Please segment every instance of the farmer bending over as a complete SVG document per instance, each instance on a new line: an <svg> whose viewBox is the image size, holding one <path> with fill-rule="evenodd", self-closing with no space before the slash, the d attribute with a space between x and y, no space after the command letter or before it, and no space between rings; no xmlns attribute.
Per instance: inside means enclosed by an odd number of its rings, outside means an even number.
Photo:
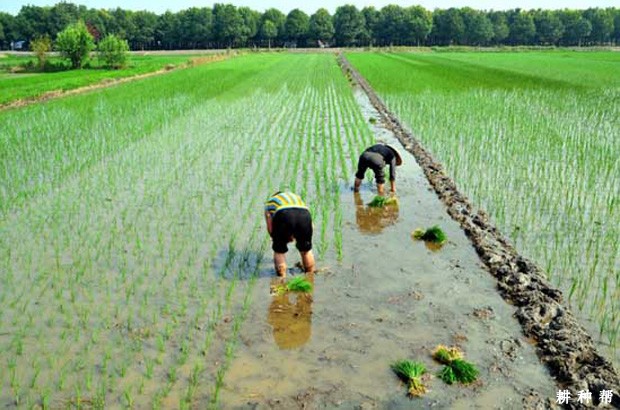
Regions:
<svg viewBox="0 0 620 410"><path fill-rule="evenodd" d="M265 207L265 214L267 229L272 239L272 248L274 252L274 264L277 275L282 277L286 277L286 261L285 254L288 250L287 244L295 240L296 246L300 253L305 272L312 273L315 267L314 257L312 251L312 241L313 227L310 212L301 198L295 193L278 191L267 200Z"/></svg>
<svg viewBox="0 0 620 410"><path fill-rule="evenodd" d="M366 149L359 158L354 187L354 191L358 192L366 171L369 167L374 171L377 187L378 195L384 196L384 188L385 178L383 168L388 164L390 169L390 176L391 192L396 193L395 182L395 167L402 165L402 159L399 153L393 148L385 144L376 144Z"/></svg>

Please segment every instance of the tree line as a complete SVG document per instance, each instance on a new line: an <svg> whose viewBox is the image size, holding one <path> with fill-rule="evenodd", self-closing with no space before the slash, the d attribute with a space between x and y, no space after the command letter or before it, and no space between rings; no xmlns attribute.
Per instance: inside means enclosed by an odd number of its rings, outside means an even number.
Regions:
<svg viewBox="0 0 620 410"><path fill-rule="evenodd" d="M188 49L248 47L387 46L411 45L427 46L463 45L467 46L530 45L556 46L613 45L620 44L620 8L591 8L584 10L532 10L480 11L468 7L428 10L421 6L403 7L391 4L382 8L366 7L360 10L351 4L338 7L333 16L323 7L310 16L297 8L286 14L274 8L259 12L246 7L217 3L210 7L194 7L174 13L169 11L159 15L148 11L130 11L119 8L106 10L61 2L53 6L24 5L16 16L0 11L0 49L8 49L18 41L29 42L37 38L46 37L53 39L70 24L83 21L96 42L111 34L127 40L132 50L161 49Z"/></svg>

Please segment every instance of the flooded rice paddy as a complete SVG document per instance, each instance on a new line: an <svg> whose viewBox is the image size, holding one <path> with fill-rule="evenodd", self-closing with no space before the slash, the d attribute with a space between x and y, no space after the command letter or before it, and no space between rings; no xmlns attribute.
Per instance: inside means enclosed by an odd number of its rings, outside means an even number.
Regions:
<svg viewBox="0 0 620 410"><path fill-rule="evenodd" d="M513 308L503 302L458 225L450 220L411 156L402 149L404 164L397 169L398 207L375 210L366 206L376 194L370 173L358 195L350 191L358 155L376 140L399 146L390 134L369 120L378 117L360 92L354 95L331 55L247 56L193 71L203 81L244 69L253 70L243 82L186 110L180 89L151 103L184 113L113 151L79 167L61 155L47 163L42 149L40 179L25 174L5 191L0 228L0 257L6 267L0 297L0 408L292 408L301 407L382 408L439 407L522 408L524 397L552 400L556 388L512 317ZM269 241L262 216L263 201L278 188L299 192L312 210L315 225L313 241L318 266L312 294L273 294L278 279L274 277ZM458 344L481 371L480 381L469 387L447 386L435 377L427 381L428 395L411 403L389 365L398 359L423 361L432 375L441 369L430 357L431 350L439 344ZM47 118L71 118L80 114L69 104L49 103L44 110L30 108L32 123L19 122L19 112L4 114L8 125L24 133ZM410 238L414 229L438 224L450 240L438 250ZM121 86L100 98L76 97L75 105L92 105L93 112L107 112ZM289 277L300 275L297 253L291 245L288 255ZM46 183L56 161L70 163L53 183ZM102 115L97 133L113 132L109 118ZM64 121L45 125L59 133ZM107 134L97 134L97 142L105 145ZM199 88L197 80L184 93ZM153 79L153 90L164 79Z"/></svg>

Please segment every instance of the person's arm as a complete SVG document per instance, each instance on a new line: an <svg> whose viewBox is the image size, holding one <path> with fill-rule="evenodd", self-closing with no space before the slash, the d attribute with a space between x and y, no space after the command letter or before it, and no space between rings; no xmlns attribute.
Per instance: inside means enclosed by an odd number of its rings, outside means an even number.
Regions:
<svg viewBox="0 0 620 410"><path fill-rule="evenodd" d="M391 192L394 193L396 192L395 183L395 175L396 163L396 159L397 158L393 157L389 164L390 172L390 178Z"/></svg>
<svg viewBox="0 0 620 410"><path fill-rule="evenodd" d="M266 222L267 230L270 236L272 236L272 221L271 214L267 211L265 211L265 218Z"/></svg>

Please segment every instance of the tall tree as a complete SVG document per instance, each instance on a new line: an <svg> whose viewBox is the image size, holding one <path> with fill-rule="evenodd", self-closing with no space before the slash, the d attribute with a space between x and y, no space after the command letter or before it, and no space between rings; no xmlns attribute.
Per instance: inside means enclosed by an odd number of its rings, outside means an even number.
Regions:
<svg viewBox="0 0 620 410"><path fill-rule="evenodd" d="M206 47L209 41L214 40L214 31L213 14L211 8L201 8L193 7L183 11L178 14L178 24L174 34L182 44L182 48L193 48Z"/></svg>
<svg viewBox="0 0 620 410"><path fill-rule="evenodd" d="M380 43L386 45L398 45L402 44L404 36L406 35L405 30L405 10L400 6L391 4L384 7L380 10L380 18L379 20L377 37Z"/></svg>
<svg viewBox="0 0 620 410"><path fill-rule="evenodd" d="M379 28L381 15L380 11L376 10L373 6L367 6L362 9L361 12L364 17L365 23L365 29L360 38L363 44L374 44L377 38L379 32Z"/></svg>
<svg viewBox="0 0 620 410"><path fill-rule="evenodd" d="M285 27L286 17L280 10L273 8L269 8L271 9L266 10L261 17L261 27L265 21L269 20L275 25L277 33L276 38L280 41L284 41L285 35Z"/></svg>
<svg viewBox="0 0 620 410"><path fill-rule="evenodd" d="M591 23L583 17L580 11L570 10L563 10L560 14L561 20L565 28L564 34L562 37L562 43L565 45L581 45L586 38L590 35L592 28Z"/></svg>
<svg viewBox="0 0 620 410"><path fill-rule="evenodd" d="M493 35L491 41L496 44L502 44L509 34L509 27L507 21L506 13L502 11L493 11L488 13L488 17L492 25Z"/></svg>
<svg viewBox="0 0 620 410"><path fill-rule="evenodd" d="M421 6L410 6L405 9L405 17L403 25L403 29L406 34L404 38L405 42L410 43L414 43L418 46L426 40L432 28L432 13Z"/></svg>
<svg viewBox="0 0 620 410"><path fill-rule="evenodd" d="M493 37L493 27L487 16L482 12L469 7L465 7L460 10L464 26L463 44L474 46L487 45Z"/></svg>
<svg viewBox="0 0 620 410"><path fill-rule="evenodd" d="M293 9L287 16L285 24L285 33L287 41L293 41L304 47L309 31L309 16L299 9Z"/></svg>
<svg viewBox="0 0 620 410"><path fill-rule="evenodd" d="M120 8L117 8L109 11L112 17L109 24L109 34L115 34L121 38L128 38L128 34L135 32L134 22L132 16L133 12L125 10Z"/></svg>
<svg viewBox="0 0 620 410"><path fill-rule="evenodd" d="M334 17L334 21L335 37L336 41L339 46L352 46L357 44L361 35L365 29L365 23L364 18L360 11L353 5L345 5L337 8Z"/></svg>
<svg viewBox="0 0 620 410"><path fill-rule="evenodd" d="M72 3L68 3L63 1L63 2L58 3L52 7L49 12L49 22L50 36L54 37L61 31L69 25L77 22L81 18L79 7Z"/></svg>
<svg viewBox="0 0 620 410"><path fill-rule="evenodd" d="M240 7L238 10L242 18L244 23L244 27L245 37L248 39L255 40L258 36L258 32L260 27L260 23L261 15L260 13L247 7Z"/></svg>
<svg viewBox="0 0 620 410"><path fill-rule="evenodd" d="M509 25L510 29L509 40L512 45L527 45L532 44L536 34L536 27L531 13L517 9L510 13L509 14Z"/></svg>
<svg viewBox="0 0 620 410"><path fill-rule="evenodd" d="M610 9L590 8L584 11L583 16L586 19L590 22L592 28L588 40L594 43L601 44L610 42L614 29L614 17Z"/></svg>
<svg viewBox="0 0 620 410"><path fill-rule="evenodd" d="M324 44L330 43L334 35L334 28L332 18L327 10L323 8L320 8L311 16L309 24L309 38L316 42L320 41Z"/></svg>
<svg viewBox="0 0 620 410"><path fill-rule="evenodd" d="M433 27L430 35L434 43L440 45L462 44L465 31L465 27L460 10L455 8L450 8L446 10L436 10L433 14Z"/></svg>
<svg viewBox="0 0 620 410"><path fill-rule="evenodd" d="M267 18L262 24L260 33L260 37L268 41L268 47L271 48L271 43L273 39L277 37L278 33L277 27L275 23Z"/></svg>
<svg viewBox="0 0 620 410"><path fill-rule="evenodd" d="M231 4L223 4L215 3L213 9L213 32L216 39L219 43L227 47L232 47L240 44L244 44L247 38L244 28L244 22L236 7Z"/></svg>
<svg viewBox="0 0 620 410"><path fill-rule="evenodd" d="M564 33L564 26L561 21L558 13L547 10L537 10L533 12L534 21L536 28L536 38L538 43L545 45L556 45Z"/></svg>
<svg viewBox="0 0 620 410"><path fill-rule="evenodd" d="M179 16L181 12L176 14L169 11L167 11L158 17L154 34L155 41L160 48L168 49L181 48L180 40L179 27L180 25Z"/></svg>
<svg viewBox="0 0 620 410"><path fill-rule="evenodd" d="M15 26L15 17L8 13L0 12L0 36L3 38L0 38L0 48L9 48L11 42L17 40L17 37L14 30Z"/></svg>
<svg viewBox="0 0 620 410"><path fill-rule="evenodd" d="M108 21L112 18L110 14L105 10L93 9L87 9L84 11L79 13L81 17L84 21L86 25L90 28L91 33L96 41L98 41L107 35L108 29Z"/></svg>
<svg viewBox="0 0 620 410"><path fill-rule="evenodd" d="M127 40L134 45L134 49L139 49L144 50L144 48L149 47L155 40L155 32L158 18L156 14L148 11L136 11L131 17L132 22L131 31L127 33Z"/></svg>
<svg viewBox="0 0 620 410"><path fill-rule="evenodd" d="M612 9L615 16L614 17L614 33L613 35L615 44L617 45L620 44L620 8L615 8L617 9Z"/></svg>
<svg viewBox="0 0 620 410"><path fill-rule="evenodd" d="M50 7L43 7L27 5L21 8L15 19L17 35L19 36L19 40L31 40L38 36L51 35L52 30L49 25L49 15Z"/></svg>

